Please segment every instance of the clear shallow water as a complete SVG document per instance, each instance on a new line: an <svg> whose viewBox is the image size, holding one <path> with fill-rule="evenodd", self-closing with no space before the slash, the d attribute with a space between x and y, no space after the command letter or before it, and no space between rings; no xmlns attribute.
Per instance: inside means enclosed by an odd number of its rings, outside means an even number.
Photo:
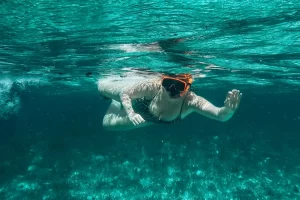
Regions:
<svg viewBox="0 0 300 200"><path fill-rule="evenodd" d="M87 1L83 2L75 1L21 1L13 0L0 3L0 112L1 157L0 172L0 197L6 199L183 199L299 199L299 133L300 35L300 3L295 1L172 1L163 3L159 1ZM194 116L178 125L169 127L158 126L126 133L112 133L102 130L101 121L109 102L103 101L98 95L95 82L100 77L127 72L135 69L162 72L191 72L195 78L194 91L221 106L227 90L234 88L241 89L244 94L241 109L230 122L223 124Z"/></svg>
<svg viewBox="0 0 300 200"><path fill-rule="evenodd" d="M90 87L92 80L84 75L89 72L96 76L114 73L120 73L122 69L135 68L148 68L155 71L169 71L190 72L196 75L200 73L206 75L205 84L210 86L217 87L219 82L226 83L233 83L238 86L245 87L257 86L261 87L276 86L279 92L283 90L294 90L299 87L299 66L300 62L299 13L300 3L296 1L202 1L171 1L167 3L142 1L87 1L83 2L75 1L65 1L61 3L49 1L20 1L1 1L1 46L0 50L2 70L6 76L32 76L72 86ZM166 53L158 52L132 52L126 53L113 47L126 44L145 44L159 41L165 41L163 46ZM166 41L175 38L186 39L176 44L170 45Z"/></svg>

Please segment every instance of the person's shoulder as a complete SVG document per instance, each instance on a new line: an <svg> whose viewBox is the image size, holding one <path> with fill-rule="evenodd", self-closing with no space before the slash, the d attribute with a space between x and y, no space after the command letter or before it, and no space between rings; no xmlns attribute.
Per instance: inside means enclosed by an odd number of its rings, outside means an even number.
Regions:
<svg viewBox="0 0 300 200"><path fill-rule="evenodd" d="M195 101L197 101L201 99L202 99L204 98L191 91L189 91L189 93L187 95L186 100L187 104L191 103Z"/></svg>
<svg viewBox="0 0 300 200"><path fill-rule="evenodd" d="M192 100L196 97L198 96L194 93L195 92L189 91L186 98L188 99L186 100Z"/></svg>

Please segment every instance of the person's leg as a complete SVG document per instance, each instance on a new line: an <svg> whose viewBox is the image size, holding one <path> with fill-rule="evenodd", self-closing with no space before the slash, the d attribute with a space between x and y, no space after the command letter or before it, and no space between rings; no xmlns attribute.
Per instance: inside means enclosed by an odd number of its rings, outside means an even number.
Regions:
<svg viewBox="0 0 300 200"><path fill-rule="evenodd" d="M153 123L146 122L136 126L131 122L127 116L127 115L120 102L118 102L114 100L112 100L112 102L109 107L103 119L103 126L106 130L115 131L120 131L125 130L134 129L150 125Z"/></svg>

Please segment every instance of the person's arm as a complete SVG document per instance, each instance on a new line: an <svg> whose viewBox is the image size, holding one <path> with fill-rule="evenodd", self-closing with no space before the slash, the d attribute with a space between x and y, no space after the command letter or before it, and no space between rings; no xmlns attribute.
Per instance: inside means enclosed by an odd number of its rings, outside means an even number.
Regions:
<svg viewBox="0 0 300 200"><path fill-rule="evenodd" d="M237 90L231 90L233 91L229 91L225 100L224 105L223 107L217 107L202 97L196 95L196 94L192 93L190 99L189 97L188 106L191 111L192 112L196 112L212 119L213 119L224 122L228 120L232 117L239 106L240 101L242 94Z"/></svg>
<svg viewBox="0 0 300 200"><path fill-rule="evenodd" d="M137 125L145 121L144 120L139 114L138 114L134 112L132 105L132 100L143 97L149 97L154 96L155 92L157 91L158 85L158 84L154 82L149 82L151 83L145 83L136 85L136 86L125 89L120 93L120 97L121 103L130 120L131 121L132 121L134 125Z"/></svg>
<svg viewBox="0 0 300 200"><path fill-rule="evenodd" d="M150 97L154 95L157 89L156 84L152 82L147 82L149 83L144 83L138 84L128 88L125 88L120 94L120 99L123 106L127 114L134 112L132 106L132 100L143 97Z"/></svg>
<svg viewBox="0 0 300 200"><path fill-rule="evenodd" d="M127 114L128 115L132 113L134 113L134 111L132 107L132 100L130 96L126 92L122 92L120 95L121 102L123 107L124 107L124 109Z"/></svg>

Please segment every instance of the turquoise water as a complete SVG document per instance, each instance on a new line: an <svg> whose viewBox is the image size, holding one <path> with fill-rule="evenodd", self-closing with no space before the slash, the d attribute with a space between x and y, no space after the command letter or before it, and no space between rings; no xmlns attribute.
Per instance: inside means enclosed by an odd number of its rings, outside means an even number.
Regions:
<svg viewBox="0 0 300 200"><path fill-rule="evenodd" d="M300 1L236 1L232 0L224 1L91 1L49 1L43 0L29 1L12 0L0 1L0 199L201 199L300 199L300 193L300 148L299 144L300 122L299 92L300 78ZM195 79L193 91L221 107L227 91L236 88L243 92L241 107L230 121L221 123L194 114L178 124L170 126L157 125L132 131L116 132L105 132L100 124L110 102L102 99L97 90L96 81L102 77L140 70L159 72L192 73Z"/></svg>

